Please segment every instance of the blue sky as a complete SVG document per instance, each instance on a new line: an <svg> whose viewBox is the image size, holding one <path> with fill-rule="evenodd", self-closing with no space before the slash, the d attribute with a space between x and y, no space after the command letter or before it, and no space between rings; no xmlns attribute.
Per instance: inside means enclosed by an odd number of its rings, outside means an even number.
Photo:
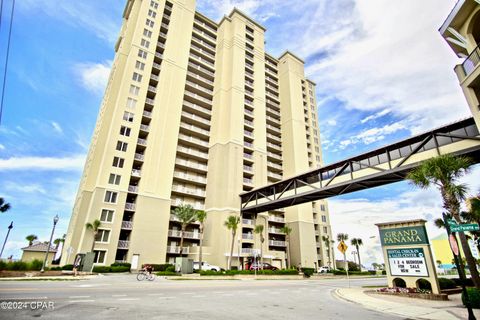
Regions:
<svg viewBox="0 0 480 320"><path fill-rule="evenodd" d="M266 38L268 51L276 57L288 49L305 59L307 76L316 82L320 125L325 163L330 163L468 116L469 111L453 71L453 66L459 62L437 31L455 4L454 0L393 1L383 0L306 0L302 1L200 0L197 5L199 11L217 21L235 6L246 12L267 28ZM18 0L15 14L4 112L0 132L0 195L12 204L12 210L0 216L0 239L2 243L9 222L15 222L3 257L12 254L18 259L27 234L36 233L41 240L48 240L54 214L60 215L56 238L66 232L83 165L114 52L113 47L120 27L124 1L112 0L55 1L51 0ZM373 223L420 217L431 219L440 213L439 197L435 190L418 191L405 182L331 199L329 203L334 234L345 231L352 237L362 237L366 243L362 251L365 261L378 261L378 240L368 238L377 234ZM4 59L5 53L8 17L4 15L0 29L0 62ZM478 169L466 179L473 194L479 190ZM6 0L4 12L9 12L12 0ZM430 227L432 234L439 232Z"/></svg>

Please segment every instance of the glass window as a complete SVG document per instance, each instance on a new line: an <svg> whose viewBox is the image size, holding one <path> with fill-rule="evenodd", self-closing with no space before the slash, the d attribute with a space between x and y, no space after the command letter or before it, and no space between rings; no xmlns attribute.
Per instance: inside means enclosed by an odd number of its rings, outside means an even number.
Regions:
<svg viewBox="0 0 480 320"><path fill-rule="evenodd" d="M150 44L150 42L144 39L142 39L141 42L141 46L146 47L144 48L148 48Z"/></svg>
<svg viewBox="0 0 480 320"><path fill-rule="evenodd" d="M145 67L145 63L138 61L136 61L136 63L135 68L143 71Z"/></svg>
<svg viewBox="0 0 480 320"><path fill-rule="evenodd" d="M155 9L159 8L158 7L158 3L155 1L151 1L150 4L151 7Z"/></svg>
<svg viewBox="0 0 480 320"><path fill-rule="evenodd" d="M148 13L148 17L149 16L153 18L157 17L156 16L156 12L152 10L149 9Z"/></svg>
<svg viewBox="0 0 480 320"><path fill-rule="evenodd" d="M322 222L327 222L327 219L325 215L323 215L321 216Z"/></svg>
<svg viewBox="0 0 480 320"><path fill-rule="evenodd" d="M129 92L131 95L138 96L140 88L134 85L131 85L130 88Z"/></svg>
<svg viewBox="0 0 480 320"><path fill-rule="evenodd" d="M94 263L105 263L105 261L106 251L102 250L96 250L95 249L94 254L95 252Z"/></svg>
<svg viewBox="0 0 480 320"><path fill-rule="evenodd" d="M101 213L100 221L103 222L112 222L113 220L113 215L114 211L113 210L103 209Z"/></svg>
<svg viewBox="0 0 480 320"><path fill-rule="evenodd" d="M134 118L134 114L130 112L124 112L123 120L130 122L133 122Z"/></svg>
<svg viewBox="0 0 480 320"><path fill-rule="evenodd" d="M130 136L131 130L131 128L125 126L121 126L120 133L120 135L126 136Z"/></svg>
<svg viewBox="0 0 480 320"><path fill-rule="evenodd" d="M124 159L119 157L114 157L113 163L113 167L123 168L124 164Z"/></svg>
<svg viewBox="0 0 480 320"><path fill-rule="evenodd" d="M152 31L148 30L149 29L144 29L143 34L145 36L148 38L151 38L152 34Z"/></svg>
<svg viewBox="0 0 480 320"><path fill-rule="evenodd" d="M138 57L145 59L147 56L147 52L146 52L141 49L139 49L138 53Z"/></svg>
<svg viewBox="0 0 480 320"><path fill-rule="evenodd" d="M109 184L113 184L118 185L120 184L121 176L116 174L110 174L109 179Z"/></svg>
<svg viewBox="0 0 480 320"><path fill-rule="evenodd" d="M117 197L117 192L110 191L106 191L105 195L104 202L111 203L116 203Z"/></svg>
<svg viewBox="0 0 480 320"><path fill-rule="evenodd" d="M148 19L146 19L146 25L150 27L153 27L154 26L154 22L152 20Z"/></svg>
<svg viewBox="0 0 480 320"><path fill-rule="evenodd" d="M99 229L97 234L95 238L95 241L98 242L108 242L109 238L110 231L109 230Z"/></svg>
<svg viewBox="0 0 480 320"><path fill-rule="evenodd" d="M134 71L132 78L133 81L140 82L142 81L142 75L135 72Z"/></svg>
<svg viewBox="0 0 480 320"><path fill-rule="evenodd" d="M117 149L117 151L121 151L125 152L127 151L128 143L121 141L117 141L116 151Z"/></svg>
<svg viewBox="0 0 480 320"><path fill-rule="evenodd" d="M132 98L127 98L127 102L126 107L132 109L134 109L136 105L137 102L138 101Z"/></svg>

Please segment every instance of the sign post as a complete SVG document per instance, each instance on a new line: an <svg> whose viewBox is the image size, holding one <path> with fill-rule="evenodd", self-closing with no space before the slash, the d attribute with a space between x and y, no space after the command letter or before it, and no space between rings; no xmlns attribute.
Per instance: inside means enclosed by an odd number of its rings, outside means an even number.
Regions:
<svg viewBox="0 0 480 320"><path fill-rule="evenodd" d="M461 284L463 294L465 298L465 305L468 311L468 320L477 320L473 313L469 296L465 286L466 277L464 271L461 255L458 247L458 243L455 234L453 230L462 230L457 226L466 226L464 225L459 225L453 220L448 218L448 216L444 213L442 213L444 223L449 239L451 249L454 256L454 260L457 268ZM477 229L478 231L478 225L476 225ZM457 231L460 232L465 232L463 231Z"/></svg>
<svg viewBox="0 0 480 320"><path fill-rule="evenodd" d="M350 287L349 274L349 268L348 263L346 259L346 252L348 248L348 247L343 240L339 243L339 244L337 248L340 252L342 252L344 257L344 261L346 273L348 283L348 287Z"/></svg>

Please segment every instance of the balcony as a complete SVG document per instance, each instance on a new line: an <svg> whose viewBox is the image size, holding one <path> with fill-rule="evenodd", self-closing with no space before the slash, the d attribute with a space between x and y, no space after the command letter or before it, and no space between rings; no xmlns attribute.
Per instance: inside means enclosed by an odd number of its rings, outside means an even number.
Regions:
<svg viewBox="0 0 480 320"><path fill-rule="evenodd" d="M255 220L247 219L242 219L242 224L246 225L250 225L253 226L255 224L254 221Z"/></svg>
<svg viewBox="0 0 480 320"><path fill-rule="evenodd" d="M180 221L175 215L171 214L170 215L170 219L168 220L176 222L180 222ZM203 206L197 206L194 204L186 202L183 203L185 204L189 204L195 209L202 210ZM177 206L181 204L181 201L179 201L179 204L174 204L174 200L172 200L172 205ZM197 221L195 221L190 224L194 224L198 225L200 223Z"/></svg>
<svg viewBox="0 0 480 320"><path fill-rule="evenodd" d="M154 62L153 65L153 69L160 71L161 69L161 65L157 63Z"/></svg>
<svg viewBox="0 0 480 320"><path fill-rule="evenodd" d="M179 140L192 143L192 144L199 145L204 147L208 147L209 145L210 144L206 141L190 136L185 135L183 134L179 134Z"/></svg>
<svg viewBox="0 0 480 320"><path fill-rule="evenodd" d="M182 117L184 117L191 120L202 123L203 124L210 126L210 120L208 120L204 118L188 112L184 111L182 111ZM200 110L199 108L198 110Z"/></svg>
<svg viewBox="0 0 480 320"><path fill-rule="evenodd" d="M244 109L244 112L249 115L252 116L254 115L253 111L252 111L248 109Z"/></svg>
<svg viewBox="0 0 480 320"><path fill-rule="evenodd" d="M281 132L281 131L278 127L271 125L268 124L266 127L272 131L280 134Z"/></svg>
<svg viewBox="0 0 480 320"><path fill-rule="evenodd" d="M249 178L243 178L243 183L249 185L253 185L253 180Z"/></svg>
<svg viewBox="0 0 480 320"><path fill-rule="evenodd" d="M244 158L252 160L253 159L253 155L252 154L244 153L243 156Z"/></svg>
<svg viewBox="0 0 480 320"><path fill-rule="evenodd" d="M185 90L185 95L189 97L191 97L199 101L201 101L209 105L213 104L212 103L211 99L208 99L204 97L197 94L191 92L187 90Z"/></svg>
<svg viewBox="0 0 480 320"><path fill-rule="evenodd" d="M187 123L181 122L180 125L180 127L185 129L196 134L199 134L204 136L208 138L209 136L209 131L193 125Z"/></svg>
<svg viewBox="0 0 480 320"><path fill-rule="evenodd" d="M200 235L197 230L197 232L184 231L184 238L193 239L200 239ZM171 237L176 237L180 238L182 235L182 231L180 230L168 230L168 236Z"/></svg>
<svg viewBox="0 0 480 320"><path fill-rule="evenodd" d="M128 191L132 193L138 193L139 188L137 187L139 186L129 185L128 187Z"/></svg>
<svg viewBox="0 0 480 320"><path fill-rule="evenodd" d="M167 253L175 254L179 254L180 252L180 247L174 246L167 246ZM183 251L182 254L188 254L189 252L189 247L183 247Z"/></svg>
<svg viewBox="0 0 480 320"><path fill-rule="evenodd" d="M194 73L188 70L187 75L191 77L199 80L203 82L209 84L207 85L213 86L214 84L214 82L206 78Z"/></svg>
<svg viewBox="0 0 480 320"><path fill-rule="evenodd" d="M212 94L213 96L213 90L205 88L205 87L199 85L187 80L186 83L188 85L193 88L202 92L206 93L211 96Z"/></svg>
<svg viewBox="0 0 480 320"><path fill-rule="evenodd" d="M215 55L211 54L210 52L204 49L199 46L198 46L193 43L192 42L191 47L192 49L197 51L205 55L214 60L215 60Z"/></svg>
<svg viewBox="0 0 480 320"><path fill-rule="evenodd" d="M216 29L205 23L201 21L196 18L195 18L194 22L204 28L209 30L213 33L216 33L217 31Z"/></svg>
<svg viewBox="0 0 480 320"><path fill-rule="evenodd" d="M282 170L282 166L278 164L274 163L270 161L267 162L268 167L270 167L278 170Z"/></svg>
<svg viewBox="0 0 480 320"><path fill-rule="evenodd" d="M245 130L244 131L244 135L250 137L254 138L252 137L254 136L253 132Z"/></svg>
<svg viewBox="0 0 480 320"><path fill-rule="evenodd" d="M211 110L202 106L186 101L183 101L183 106L185 106L197 111L199 111L205 114L210 115L211 115Z"/></svg>
<svg viewBox="0 0 480 320"><path fill-rule="evenodd" d="M205 197L205 191L203 190L186 187L179 185L174 185L176 184L172 185L172 191L179 193L187 194L188 195L201 197Z"/></svg>
<svg viewBox="0 0 480 320"><path fill-rule="evenodd" d="M242 239L248 240L252 240L254 239L254 235L251 233L243 233L242 235Z"/></svg>
<svg viewBox="0 0 480 320"><path fill-rule="evenodd" d="M137 169L132 169L132 171L131 176L136 177L141 177L141 170Z"/></svg>
<svg viewBox="0 0 480 320"><path fill-rule="evenodd" d="M196 41L198 43L210 49L215 52L215 46L214 46L200 38L196 36L193 36L192 39Z"/></svg>
<svg viewBox="0 0 480 320"><path fill-rule="evenodd" d="M471 74L480 62L480 45L475 48L465 60L462 64L462 68L464 72L465 76L467 76Z"/></svg>
<svg viewBox="0 0 480 320"><path fill-rule="evenodd" d="M154 74L151 74L150 79L156 81L154 82L158 82L159 78L160 77Z"/></svg>
<svg viewBox="0 0 480 320"><path fill-rule="evenodd" d="M147 146L147 141L146 139L138 138L137 140L137 144L143 146Z"/></svg>
<svg viewBox="0 0 480 320"><path fill-rule="evenodd" d="M268 232L270 233L281 234L286 234L280 230L282 229L272 227L270 228L268 228Z"/></svg>
<svg viewBox="0 0 480 320"><path fill-rule="evenodd" d="M244 122L244 124L253 128L254 126L254 125L253 121L252 121L245 119Z"/></svg>
<svg viewBox="0 0 480 320"><path fill-rule="evenodd" d="M266 101L267 105L268 105L275 107L278 111L280 107L280 104L279 103L274 101L267 98Z"/></svg>
<svg viewBox="0 0 480 320"><path fill-rule="evenodd" d="M135 153L134 158L136 160L140 161L144 161L144 156L143 154Z"/></svg>
<svg viewBox="0 0 480 320"><path fill-rule="evenodd" d="M268 157L270 157L277 160L282 160L282 156L271 152L267 152Z"/></svg>
<svg viewBox="0 0 480 320"><path fill-rule="evenodd" d="M153 108L154 104L154 99L148 98L147 97L145 103L148 105L152 106Z"/></svg>
<svg viewBox="0 0 480 320"><path fill-rule="evenodd" d="M248 255L253 254L254 250L253 248L241 248L241 252L242 254L246 254Z"/></svg>
<svg viewBox="0 0 480 320"><path fill-rule="evenodd" d="M173 176L176 178L181 179L192 182L196 182L204 184L206 184L206 178L203 176L197 176L191 175L181 172L175 171Z"/></svg>
<svg viewBox="0 0 480 320"><path fill-rule="evenodd" d="M282 217L271 215L270 215L268 219L269 221L283 223L285 222L285 219Z"/></svg>
<svg viewBox="0 0 480 320"><path fill-rule="evenodd" d="M194 209L200 210L204 210L205 208L204 204L198 203L193 203L186 201L184 201L180 199L172 198L171 203L172 206L179 206L183 204L187 204L191 205ZM174 215L170 215L170 221L179 221Z"/></svg>
<svg viewBox="0 0 480 320"><path fill-rule="evenodd" d="M190 57L201 63L202 63L213 69L215 68L215 67L214 63L206 59L191 52L190 53Z"/></svg>
<svg viewBox="0 0 480 320"><path fill-rule="evenodd" d="M273 149L277 151L281 151L281 146L277 144L272 144L274 143L267 142L267 147L273 148Z"/></svg>
<svg viewBox="0 0 480 320"><path fill-rule="evenodd" d="M165 40L167 36L167 34L163 32L162 32L161 33L160 31L159 36L164 38Z"/></svg>
<svg viewBox="0 0 480 320"><path fill-rule="evenodd" d="M164 23L162 23L161 26L168 30L168 24Z"/></svg>
<svg viewBox="0 0 480 320"><path fill-rule="evenodd" d="M156 87L152 86L149 86L148 89L149 92L156 93L157 91Z"/></svg>
<svg viewBox="0 0 480 320"><path fill-rule="evenodd" d="M150 126L148 125L141 124L140 126L140 130L145 132L149 132L150 128Z"/></svg>
<svg viewBox="0 0 480 320"><path fill-rule="evenodd" d="M245 140L244 145L244 147L251 149L255 148L254 147L253 143L247 142Z"/></svg>
<svg viewBox="0 0 480 320"><path fill-rule="evenodd" d="M271 246L286 247L286 243L285 241L269 240L269 245Z"/></svg>
<svg viewBox="0 0 480 320"><path fill-rule="evenodd" d="M121 229L130 230L132 230L133 226L133 222L131 221L122 221Z"/></svg>
<svg viewBox="0 0 480 320"><path fill-rule="evenodd" d="M177 152L180 152L185 154L189 156L193 156L201 158L205 160L208 160L208 153L199 151L199 150L191 148L187 148L179 145L178 147L177 145Z"/></svg>
<svg viewBox="0 0 480 320"><path fill-rule="evenodd" d="M123 249L128 249L129 247L129 241L125 240L119 240L118 243L118 248Z"/></svg>
<svg viewBox="0 0 480 320"><path fill-rule="evenodd" d="M176 164L191 169L195 169L199 170L204 171L206 172L208 167L206 165L193 162L182 159L178 159L178 157L175 161Z"/></svg>
<svg viewBox="0 0 480 320"><path fill-rule="evenodd" d="M143 111L143 116L145 116L147 118L152 118L152 112L147 111Z"/></svg>
<svg viewBox="0 0 480 320"><path fill-rule="evenodd" d="M214 43L216 42L216 38L203 31L199 29L194 26L193 30L197 33L206 38Z"/></svg>
<svg viewBox="0 0 480 320"><path fill-rule="evenodd" d="M162 54L158 52L156 52L155 55L155 57L162 59L163 59L163 54Z"/></svg>
<svg viewBox="0 0 480 320"><path fill-rule="evenodd" d="M252 166L248 166L244 165L243 168L244 171L252 173L253 172L253 168Z"/></svg>
<svg viewBox="0 0 480 320"><path fill-rule="evenodd" d="M136 206L135 203L128 203L128 201L125 205L125 210L134 211L135 211Z"/></svg>

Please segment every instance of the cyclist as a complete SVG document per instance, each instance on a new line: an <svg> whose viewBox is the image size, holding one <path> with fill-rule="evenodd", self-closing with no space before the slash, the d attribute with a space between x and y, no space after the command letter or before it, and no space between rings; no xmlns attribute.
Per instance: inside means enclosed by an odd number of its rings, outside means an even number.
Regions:
<svg viewBox="0 0 480 320"><path fill-rule="evenodd" d="M153 270L154 270L153 266L149 264L145 264L147 265L144 265L144 270L150 275L151 275Z"/></svg>

